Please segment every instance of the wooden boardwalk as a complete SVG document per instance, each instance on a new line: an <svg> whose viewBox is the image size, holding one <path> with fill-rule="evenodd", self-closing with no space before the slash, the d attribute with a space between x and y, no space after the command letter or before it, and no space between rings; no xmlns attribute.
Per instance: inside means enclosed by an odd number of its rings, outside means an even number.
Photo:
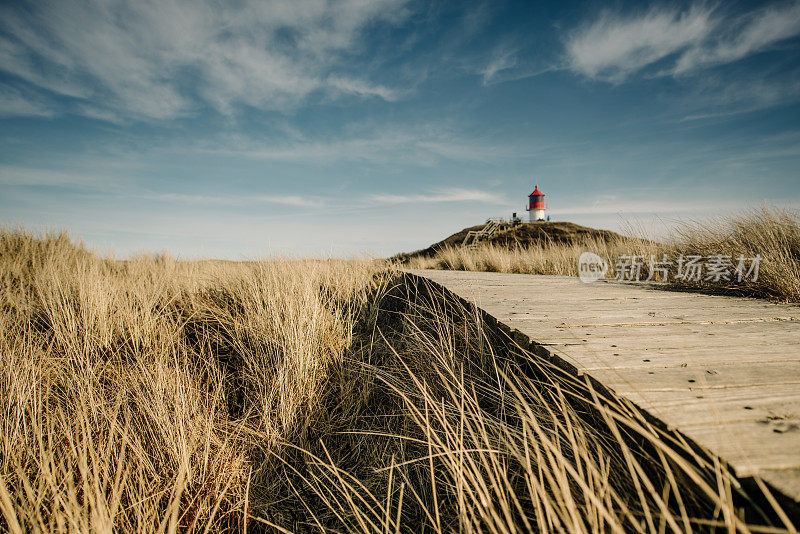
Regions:
<svg viewBox="0 0 800 534"><path fill-rule="evenodd" d="M676 430L725 459L739 477L759 476L793 500L800 501L800 307L751 299L669 291L654 285L601 281L586 285L576 278L458 271L417 270L409 272L436 282L463 298L474 302L487 313L544 347L576 373L590 376Z"/></svg>

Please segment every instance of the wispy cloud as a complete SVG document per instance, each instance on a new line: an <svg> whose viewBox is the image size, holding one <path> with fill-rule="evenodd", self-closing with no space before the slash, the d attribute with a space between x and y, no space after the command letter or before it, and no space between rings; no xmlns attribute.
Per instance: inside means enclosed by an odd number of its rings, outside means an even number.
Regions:
<svg viewBox="0 0 800 534"><path fill-rule="evenodd" d="M307 209L329 206L330 197L305 194L294 194L293 190L278 194L229 193L225 194L199 194L167 191L156 191L140 183L133 177L115 178L87 173L48 170L30 167L0 166L0 186L22 187L56 187L102 195L175 205L194 206L240 207L266 205L285 206L290 208ZM494 191L464 188L441 188L415 194L389 194L385 193L365 194L361 193L338 198L332 204L335 210L356 210L370 208L376 205L394 205L416 203L451 203L468 202L490 204L508 204L508 198Z"/></svg>
<svg viewBox="0 0 800 534"><path fill-rule="evenodd" d="M205 194L178 193L167 191L154 191L140 183L135 177L128 175L119 176L77 171L63 171L22 166L0 165L0 186L23 187L55 187L77 191L89 192L97 194L148 200L173 204L229 206L259 205L264 204L279 205L300 208L318 208L326 205L325 199L315 196L295 194ZM98 166L106 166L107 162L97 161Z"/></svg>
<svg viewBox="0 0 800 534"><path fill-rule="evenodd" d="M571 70L589 78L617 83L644 69L657 66L655 75L679 75L692 73L704 68L733 62L762 51L800 33L800 2L765 7L737 17L705 3L698 3L686 9L655 7L645 12L634 15L623 15L606 11L598 17L580 26L569 34L565 43L567 62Z"/></svg>
<svg viewBox="0 0 800 534"><path fill-rule="evenodd" d="M734 116L757 111L777 105L800 101L800 79L780 79L776 80L758 79L746 79L733 81L709 80L709 87L693 96L692 103L695 107L699 107L702 111L691 112L680 118L677 122L685 122Z"/></svg>
<svg viewBox="0 0 800 534"><path fill-rule="evenodd" d="M47 103L43 99L31 94L25 95L17 89L0 83L0 117L26 116L43 117L52 117L56 115L52 105Z"/></svg>
<svg viewBox="0 0 800 534"><path fill-rule="evenodd" d="M21 166L0 165L0 185L13 186L50 186L84 188L91 189L110 186L112 181L109 177L74 171L64 171Z"/></svg>
<svg viewBox="0 0 800 534"><path fill-rule="evenodd" d="M168 193L141 195L146 198L171 203L215 205L222 205L226 206L272 204L303 208L312 208L321 207L326 204L322 199L305 197L298 195L249 195L227 196L195 195Z"/></svg>
<svg viewBox="0 0 800 534"><path fill-rule="evenodd" d="M619 82L644 67L690 47L702 45L718 22L712 18L712 9L704 6L694 6L684 13L674 9L654 8L647 12L636 16L625 16L605 12L596 19L580 27L569 35L566 44L566 51L570 68L574 71L590 78Z"/></svg>
<svg viewBox="0 0 800 534"><path fill-rule="evenodd" d="M399 92L368 80L369 73L356 76L343 72L351 65L344 59L362 51L361 34L373 22L399 23L407 14L404 0L342 1L304 0L288 2L245 0L220 11L216 1L170 0L131 2L103 0L88 3L75 0L46 0L25 5L8 5L0 8L0 69L33 86L78 101L71 111L126 118L169 119L192 113L198 108L209 105L224 113L231 113L241 106L283 110L296 106L315 93L393 100ZM5 100L19 113L41 113L29 103L11 101L7 95Z"/></svg>
<svg viewBox="0 0 800 534"><path fill-rule="evenodd" d="M387 101L393 101L398 99L400 95L400 91L378 84L373 84L363 80L333 75L328 77L327 82L328 86L333 90L340 93L354 95L360 97L378 97Z"/></svg>
<svg viewBox="0 0 800 534"><path fill-rule="evenodd" d="M508 202L505 197L495 192L473 189L442 189L427 193L410 195L380 194L371 195L366 198L369 202L381 204L431 203L475 202L501 204Z"/></svg>
<svg viewBox="0 0 800 534"><path fill-rule="evenodd" d="M516 56L517 50L503 50L493 56L489 62L480 72L482 76L483 85L487 85L494 81L498 73L511 69L517 66L518 61Z"/></svg>
<svg viewBox="0 0 800 534"><path fill-rule="evenodd" d="M705 201L674 203L642 200L642 201L612 201L587 205L574 205L554 208L549 210L553 215L561 216L580 215L603 215L618 214L622 215L641 214L660 214L709 213L715 210L737 207L737 203L733 201Z"/></svg>
<svg viewBox="0 0 800 534"><path fill-rule="evenodd" d="M413 127L384 125L380 127L366 127L342 138L310 139L300 136L290 139L283 138L277 141L255 139L242 136L235 136L213 142L197 149L201 153L234 156L269 161L314 164L327 164L344 161L357 161L381 164L402 163L417 166L431 166L446 160L460 162L483 163L495 162L499 160L530 155L531 149L458 135L444 127L424 125Z"/></svg>
<svg viewBox="0 0 800 534"><path fill-rule="evenodd" d="M679 58L672 71L676 74L686 73L708 66L733 62L751 55L765 50L777 43L800 34L800 3L794 3L787 6L771 6L736 20L729 20L730 24L724 24L725 28L720 37L703 46L691 47Z"/></svg>

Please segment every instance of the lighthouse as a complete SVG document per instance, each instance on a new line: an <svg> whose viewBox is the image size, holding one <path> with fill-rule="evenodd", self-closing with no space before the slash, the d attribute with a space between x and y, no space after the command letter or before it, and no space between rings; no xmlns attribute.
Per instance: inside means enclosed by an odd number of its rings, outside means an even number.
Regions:
<svg viewBox="0 0 800 534"><path fill-rule="evenodd" d="M534 191L529 196L529 203L527 209L529 213L529 222L545 221L546 219L545 213L546 207L544 201L545 194L538 189L538 185L536 185Z"/></svg>

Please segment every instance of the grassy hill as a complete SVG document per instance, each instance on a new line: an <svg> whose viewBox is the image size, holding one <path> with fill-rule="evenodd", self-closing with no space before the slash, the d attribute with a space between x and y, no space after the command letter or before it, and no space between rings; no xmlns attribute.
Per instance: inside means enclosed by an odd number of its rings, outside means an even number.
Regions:
<svg viewBox="0 0 800 534"><path fill-rule="evenodd" d="M484 242L497 246L510 248L525 247L538 244L559 244L570 245L591 238L609 242L622 239L621 235L611 231L594 229L569 222L549 222L526 223L497 232L491 239ZM484 225L479 225L466 228L422 250L398 255L395 259L405 262L413 258L424 257L432 257L438 252L449 248L460 247L468 232L481 230Z"/></svg>

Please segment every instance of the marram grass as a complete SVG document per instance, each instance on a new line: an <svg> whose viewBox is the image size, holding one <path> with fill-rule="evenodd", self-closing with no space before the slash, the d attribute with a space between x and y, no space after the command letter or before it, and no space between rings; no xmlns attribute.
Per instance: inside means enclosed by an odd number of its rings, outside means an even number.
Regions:
<svg viewBox="0 0 800 534"><path fill-rule="evenodd" d="M12 532L307 532L679 532L697 531L782 532L794 527L767 488L745 490L719 460L650 425L633 407L549 366L486 326L477 312L412 283L382 261L181 262L162 256L120 261L99 258L62 235L35 236L15 229L0 234L0 530Z"/></svg>

